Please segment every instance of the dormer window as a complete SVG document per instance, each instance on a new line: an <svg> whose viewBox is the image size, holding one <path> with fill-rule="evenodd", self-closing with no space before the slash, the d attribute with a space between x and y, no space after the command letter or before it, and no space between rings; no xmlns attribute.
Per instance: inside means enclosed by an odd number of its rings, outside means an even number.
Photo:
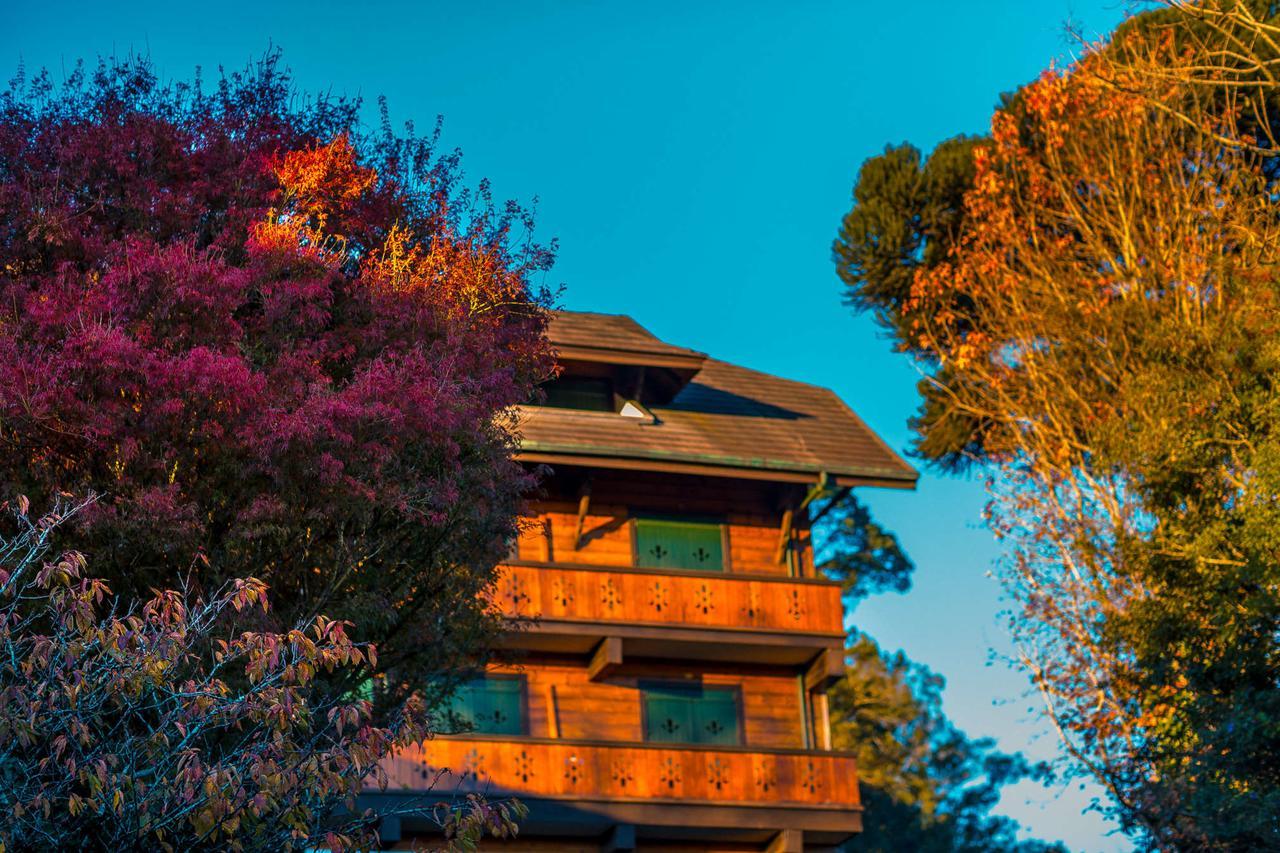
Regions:
<svg viewBox="0 0 1280 853"><path fill-rule="evenodd" d="M613 382L607 378L571 376L562 376L542 384L545 397L543 405L558 408L603 412L616 412Z"/></svg>

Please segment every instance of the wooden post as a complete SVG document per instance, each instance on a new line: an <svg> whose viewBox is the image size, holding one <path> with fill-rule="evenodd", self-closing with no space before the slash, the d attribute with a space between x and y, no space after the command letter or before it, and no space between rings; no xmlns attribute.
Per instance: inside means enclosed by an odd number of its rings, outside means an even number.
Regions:
<svg viewBox="0 0 1280 853"><path fill-rule="evenodd" d="M548 517L543 519L542 528L543 526L543 535L545 547L545 561L549 563L554 562L554 551L551 519Z"/></svg>
<svg viewBox="0 0 1280 853"><path fill-rule="evenodd" d="M832 747L829 696L825 693L817 693L812 695L815 710L818 748L830 751Z"/></svg>
<svg viewBox="0 0 1280 853"><path fill-rule="evenodd" d="M791 542L794 513L798 511L803 511L816 499L828 492L830 479L826 471L820 473L817 483L809 489L798 507L784 510L778 545L775 554L775 563L782 564L785 560L788 548Z"/></svg>

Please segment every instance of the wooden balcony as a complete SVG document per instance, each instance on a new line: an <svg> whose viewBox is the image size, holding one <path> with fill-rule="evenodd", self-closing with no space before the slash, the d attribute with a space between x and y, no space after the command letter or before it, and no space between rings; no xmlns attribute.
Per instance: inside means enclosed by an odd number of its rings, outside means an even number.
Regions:
<svg viewBox="0 0 1280 853"><path fill-rule="evenodd" d="M764 838L781 829L803 829L806 841L835 843L860 829L861 812L854 760L851 755L827 752L656 744L616 744L527 738L500 740L477 736L434 739L383 763L390 780L384 796L410 796L427 790L441 798L478 791L490 798L514 796L531 807L528 830L597 832L614 825L715 828L719 838L727 831L743 832L742 839Z"/></svg>
<svg viewBox="0 0 1280 853"><path fill-rule="evenodd" d="M541 651L580 654L590 652L606 637L619 637L632 657L673 657L783 664L802 664L826 648L841 649L843 637L840 585L824 580L769 575L676 571L521 562L502 566L496 592L497 604L516 629L506 640L512 646Z"/></svg>

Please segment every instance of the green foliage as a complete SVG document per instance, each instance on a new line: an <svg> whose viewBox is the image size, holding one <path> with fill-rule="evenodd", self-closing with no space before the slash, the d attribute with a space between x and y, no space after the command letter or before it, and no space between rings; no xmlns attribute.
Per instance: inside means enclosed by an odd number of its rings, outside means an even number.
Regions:
<svg viewBox="0 0 1280 853"><path fill-rule="evenodd" d="M832 250L837 272L845 284L844 301L858 311L869 311L891 333L900 349L928 361L929 353L917 345L905 307L918 271L932 269L945 261L964 225L964 196L972 184L974 173L973 152L983 139L961 135L942 142L926 157L913 145L888 146L883 154L866 160L859 171L853 188L853 206L843 219ZM953 470L964 469L980 450L981 418L949 408L939 383L927 377L918 382L922 408L911 424L917 431L917 450L925 457ZM962 315L972 310L971 302L959 294L952 308ZM936 367L944 382L953 378L946 366Z"/></svg>
<svg viewBox="0 0 1280 853"><path fill-rule="evenodd" d="M972 152L979 139L960 136L942 142L926 159L913 145L888 146L882 155L867 160L860 169L853 191L853 207L843 220L833 250L838 274L846 284L845 302L860 311L871 311L887 329L899 333L899 344L910 349L909 337L902 325L902 305L908 297L917 268L933 266L945 258L963 222L964 194L972 184L974 170Z"/></svg>
<svg viewBox="0 0 1280 853"><path fill-rule="evenodd" d="M815 552L819 558L818 570L829 577L841 581L846 597L851 601L859 601L871 594L885 591L906 592L910 587L914 566L893 533L884 529L872 517L869 509L848 490L819 501L813 516L819 518L814 531L816 542Z"/></svg>
<svg viewBox="0 0 1280 853"><path fill-rule="evenodd" d="M849 851L993 851L1029 853L1066 850L1059 844L1017 840L1018 823L1008 818L989 814L1003 786L1027 778L1046 779L1047 768L1031 765L1021 756L997 752L991 739L970 740L947 719L940 706L944 679L899 653L887 655L867 635L857 635L847 650L848 671L830 692L834 747L856 753L865 808L863 833L844 847Z"/></svg>

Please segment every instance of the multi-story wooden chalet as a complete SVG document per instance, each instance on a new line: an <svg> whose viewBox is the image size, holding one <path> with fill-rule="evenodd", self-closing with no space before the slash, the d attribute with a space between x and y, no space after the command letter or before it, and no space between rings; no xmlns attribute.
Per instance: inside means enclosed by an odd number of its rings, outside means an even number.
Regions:
<svg viewBox="0 0 1280 853"><path fill-rule="evenodd" d="M659 340L626 316L562 312L550 327L564 373L546 386L546 402L523 411L522 461L551 467L534 523L514 547L499 586L500 603L514 623L507 641L525 653L519 665L492 669L460 692L455 709L475 726L470 734L437 738L389 763L392 787L421 788L435 767L451 769L435 791L482 790L492 797L515 795L531 809L517 840L505 849L544 850L800 851L829 848L860 830L861 816L853 757L831 750L825 689L842 671L843 620L840 587L816 573L810 543L808 502L821 489L863 486L911 487L917 475L830 391L739 367ZM388 839L408 839L423 829L405 822L384 827Z"/></svg>

